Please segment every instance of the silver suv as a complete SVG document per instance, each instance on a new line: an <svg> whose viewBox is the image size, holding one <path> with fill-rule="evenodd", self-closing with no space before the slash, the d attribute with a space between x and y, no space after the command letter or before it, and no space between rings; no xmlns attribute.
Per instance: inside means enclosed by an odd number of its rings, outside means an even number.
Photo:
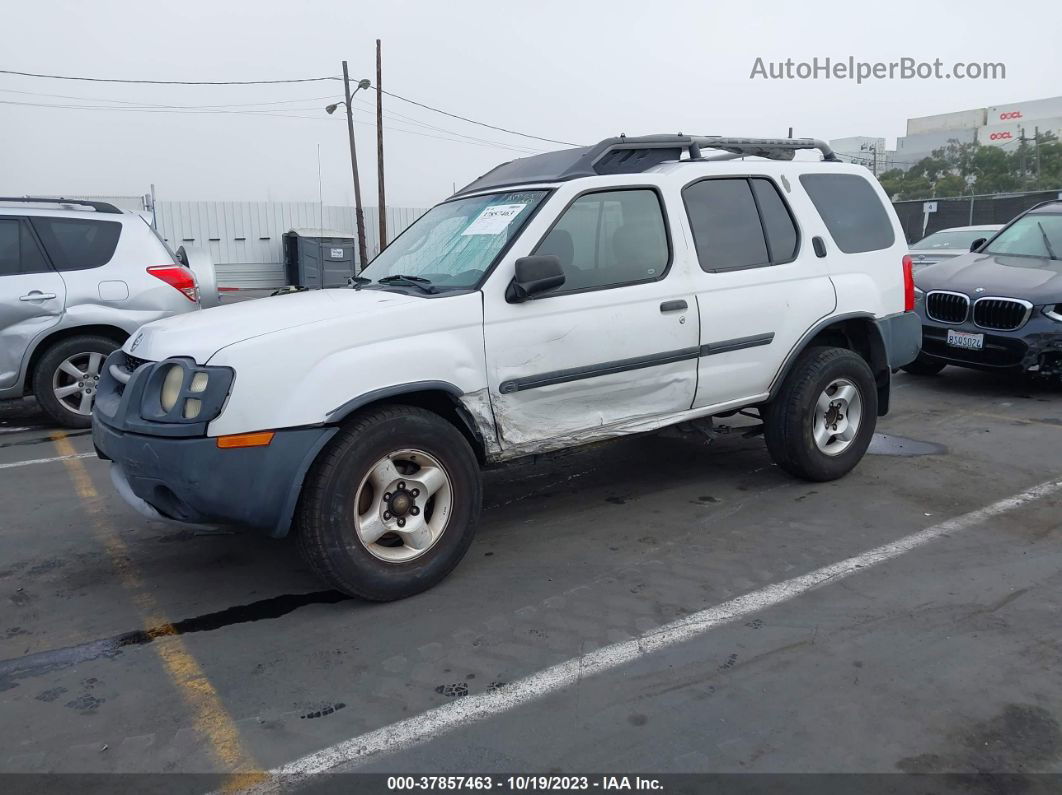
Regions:
<svg viewBox="0 0 1062 795"><path fill-rule="evenodd" d="M141 325L160 318L201 309L197 275L173 253L142 217L101 202L59 199L0 198L0 400L33 394L46 414L67 427L88 427L104 360ZM213 269L210 265L209 286L213 288Z"/></svg>

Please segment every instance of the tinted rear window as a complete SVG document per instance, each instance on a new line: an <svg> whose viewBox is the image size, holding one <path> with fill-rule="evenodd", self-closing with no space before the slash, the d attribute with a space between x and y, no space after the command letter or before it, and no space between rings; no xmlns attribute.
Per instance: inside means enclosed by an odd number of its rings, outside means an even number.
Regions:
<svg viewBox="0 0 1062 795"><path fill-rule="evenodd" d="M792 260L797 254L798 234L792 218L776 187L770 180L762 178L753 178L751 182L762 217L764 229L770 248L772 262L783 263Z"/></svg>
<svg viewBox="0 0 1062 795"><path fill-rule="evenodd" d="M55 267L59 270L76 270L99 267L110 261L114 254L122 229L122 224L118 222L87 219L78 219L34 217L31 222L44 244Z"/></svg>
<svg viewBox="0 0 1062 795"><path fill-rule="evenodd" d="M47 272L49 268L29 227L17 219L5 218L0 220L0 276Z"/></svg>
<svg viewBox="0 0 1062 795"><path fill-rule="evenodd" d="M893 227L877 193L868 181L862 177L851 174L806 174L800 176L800 181L809 195L838 247L842 252L851 254L890 248L895 240Z"/></svg>
<svg viewBox="0 0 1062 795"><path fill-rule="evenodd" d="M768 265L769 257L764 233L748 179L740 178L728 179L707 179L685 187L683 194L701 268L707 272Z"/></svg>

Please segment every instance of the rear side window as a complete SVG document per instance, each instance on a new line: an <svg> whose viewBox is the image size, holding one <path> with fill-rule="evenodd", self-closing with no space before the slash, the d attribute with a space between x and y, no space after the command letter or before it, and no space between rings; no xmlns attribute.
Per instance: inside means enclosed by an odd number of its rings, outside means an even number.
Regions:
<svg viewBox="0 0 1062 795"><path fill-rule="evenodd" d="M99 267L110 261L114 254L122 229L120 222L79 219L33 217L32 222L56 268L63 271L78 270Z"/></svg>
<svg viewBox="0 0 1062 795"><path fill-rule="evenodd" d="M838 247L842 252L850 254L886 249L893 245L895 237L892 225L877 193L865 178L851 174L806 174L800 176L800 180L823 220Z"/></svg>
<svg viewBox="0 0 1062 795"><path fill-rule="evenodd" d="M37 273L48 271L49 267L41 251L28 226L17 219L0 219L0 276Z"/></svg>
<svg viewBox="0 0 1062 795"><path fill-rule="evenodd" d="M751 183L761 215L772 263L782 263L790 261L796 257L798 242L798 234L792 217L776 187L770 180L762 178L753 178Z"/></svg>
<svg viewBox="0 0 1062 795"><path fill-rule="evenodd" d="M796 255L798 244L798 232L788 208L772 182L765 178L719 178L703 180L688 186L682 192L693 234L699 263L706 272L714 272L779 264L792 261Z"/></svg>
<svg viewBox="0 0 1062 795"><path fill-rule="evenodd" d="M700 266L707 271L727 270L764 265L769 261L766 241L750 186L746 179L708 179L684 188L683 195L691 225Z"/></svg>

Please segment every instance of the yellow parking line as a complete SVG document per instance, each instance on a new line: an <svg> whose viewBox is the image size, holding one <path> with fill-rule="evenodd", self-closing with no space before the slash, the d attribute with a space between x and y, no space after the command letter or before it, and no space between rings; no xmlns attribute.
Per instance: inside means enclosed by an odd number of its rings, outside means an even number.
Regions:
<svg viewBox="0 0 1062 795"><path fill-rule="evenodd" d="M976 411L968 411L967 414L1006 421L1012 421L1027 424L1032 424L1056 428L1062 431L1062 424L1047 422L1042 420L1032 419L1014 416L1002 415L992 413Z"/></svg>
<svg viewBox="0 0 1062 795"><path fill-rule="evenodd" d="M226 791L240 791L261 781L264 775L251 755L243 745L234 722L223 706L216 690L163 613L133 564L128 547L108 523L101 507L101 500L88 473L65 434L52 434L53 441L74 484L75 490L92 517L95 536L105 548L122 584L131 592L134 602L140 610L145 628L155 637L161 638L153 645L167 672L194 715L196 729L209 739L214 756L231 775L225 787Z"/></svg>

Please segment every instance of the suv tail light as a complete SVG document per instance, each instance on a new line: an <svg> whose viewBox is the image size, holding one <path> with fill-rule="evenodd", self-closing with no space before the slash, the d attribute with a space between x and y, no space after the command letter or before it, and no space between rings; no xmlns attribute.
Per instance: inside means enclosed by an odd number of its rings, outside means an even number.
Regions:
<svg viewBox="0 0 1062 795"><path fill-rule="evenodd" d="M165 282L179 291L192 302L199 302L198 286L193 272L187 268L176 264L172 265L153 266L146 269L148 273Z"/></svg>
<svg viewBox="0 0 1062 795"><path fill-rule="evenodd" d="M905 311L914 311L915 307L915 287L913 273L913 263L912 258L908 255L904 255L902 261L904 284Z"/></svg>

